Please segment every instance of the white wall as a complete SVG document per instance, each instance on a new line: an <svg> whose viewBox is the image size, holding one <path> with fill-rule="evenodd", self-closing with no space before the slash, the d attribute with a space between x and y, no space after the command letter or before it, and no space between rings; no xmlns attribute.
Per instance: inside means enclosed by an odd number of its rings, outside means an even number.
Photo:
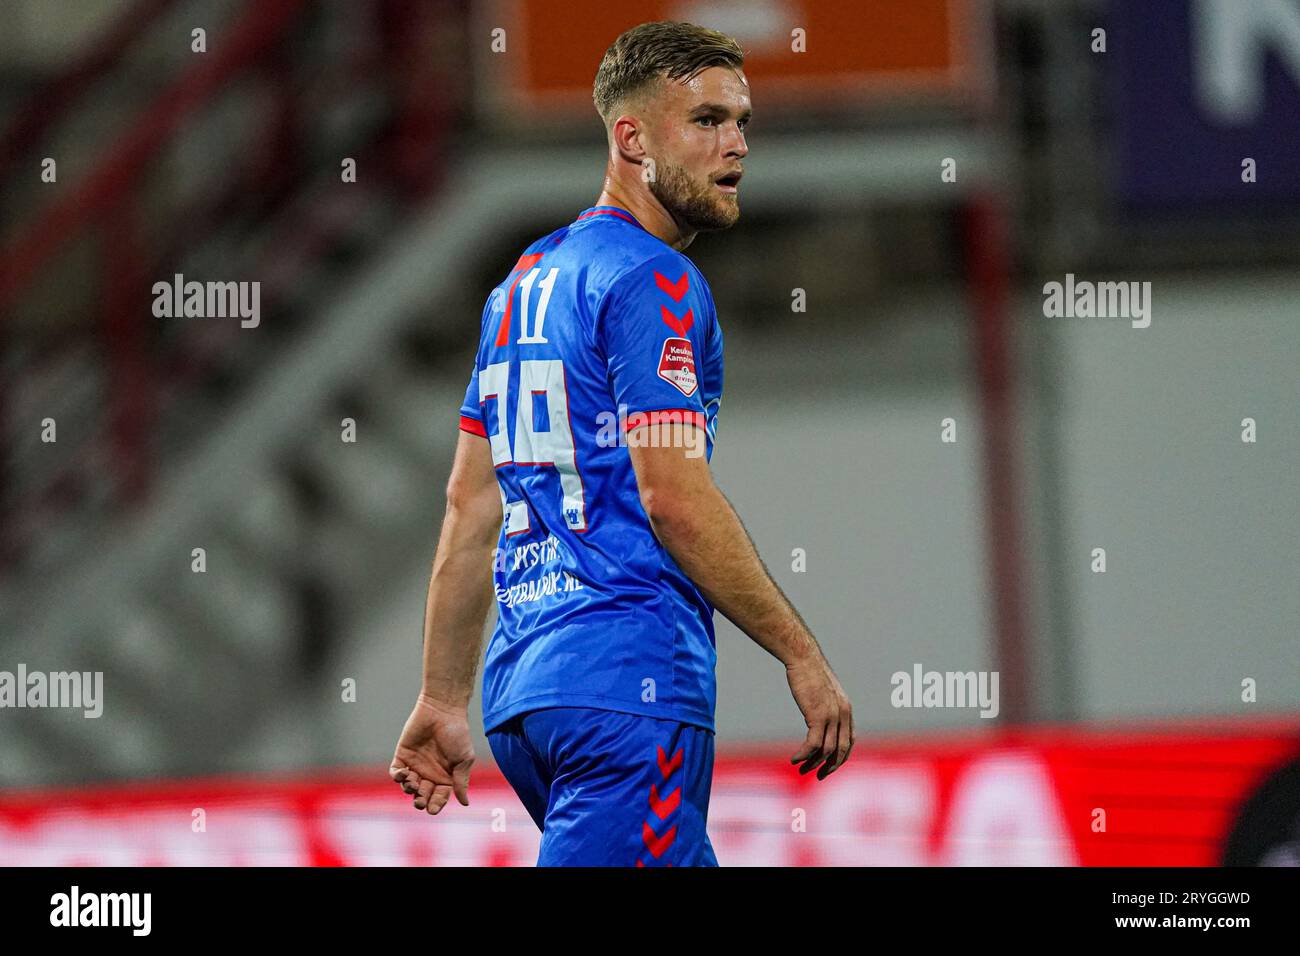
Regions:
<svg viewBox="0 0 1300 956"><path fill-rule="evenodd" d="M1246 714L1300 707L1300 372L1300 280L1291 277L1157 277L1151 326L1143 330L1117 319L1042 319L1060 323L1064 358L1061 376L1066 473L1066 532L1073 571L1068 580L1077 646L1079 698L1083 715L1095 718L1206 713ZM1093 575L1088 566L1093 547L1107 548L1108 571ZM1258 704L1241 703L1241 681L1248 676L1259 681ZM1240 422L1247 416L1258 420L1258 443L1242 444Z"/></svg>

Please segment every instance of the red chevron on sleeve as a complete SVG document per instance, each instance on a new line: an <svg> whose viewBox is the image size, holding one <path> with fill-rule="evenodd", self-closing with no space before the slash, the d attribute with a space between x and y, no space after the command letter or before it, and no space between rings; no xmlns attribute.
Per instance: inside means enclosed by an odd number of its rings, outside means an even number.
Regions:
<svg viewBox="0 0 1300 956"><path fill-rule="evenodd" d="M689 308L685 316L680 319L665 306L661 306L661 315L664 322L681 337L685 338L694 321L693 310Z"/></svg>
<svg viewBox="0 0 1300 956"><path fill-rule="evenodd" d="M680 279L675 282L669 280L656 270L654 274L657 286L675 301L680 301L689 289L688 272L684 271Z"/></svg>

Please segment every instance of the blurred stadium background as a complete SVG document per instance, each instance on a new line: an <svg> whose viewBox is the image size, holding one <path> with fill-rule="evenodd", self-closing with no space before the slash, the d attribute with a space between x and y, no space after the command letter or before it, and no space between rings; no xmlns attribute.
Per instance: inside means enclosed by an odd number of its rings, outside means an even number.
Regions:
<svg viewBox="0 0 1300 956"><path fill-rule="evenodd" d="M854 702L860 738L849 766L817 785L787 765L803 729L778 665L719 617L719 755L710 828L722 864L955 863L1135 864L1300 863L1300 558L1300 376L1300 4L1294 0L872 0L670 0L466 3L440 0L5 0L0 62L0 670L103 672L103 710L0 709L0 863L531 864L538 833L494 770L481 735L470 805L430 821L388 784L385 767L416 692L425 589L482 301L528 241L570 220L599 194L605 144L589 91L601 53L624 28L652 19L683 19L731 32L745 48L754 104L740 225L688 249L711 283L727 339L727 378L714 469L777 578L816 632ZM891 674L923 670L999 672L999 712L893 707ZM1151 322L1045 315L1044 283L1083 280L1152 283ZM260 283L260 319L154 317L152 286L185 280Z"/></svg>

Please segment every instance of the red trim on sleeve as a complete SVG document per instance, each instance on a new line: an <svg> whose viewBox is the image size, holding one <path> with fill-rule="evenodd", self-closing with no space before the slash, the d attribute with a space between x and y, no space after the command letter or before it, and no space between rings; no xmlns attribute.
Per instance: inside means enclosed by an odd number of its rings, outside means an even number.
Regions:
<svg viewBox="0 0 1300 956"><path fill-rule="evenodd" d="M485 438L487 437L484 424L478 420L464 415L460 415L459 429Z"/></svg>
<svg viewBox="0 0 1300 956"><path fill-rule="evenodd" d="M627 416L624 428L625 433L630 432L635 428L663 424L690 424L707 431L705 414L689 409L669 409L646 412L630 412Z"/></svg>

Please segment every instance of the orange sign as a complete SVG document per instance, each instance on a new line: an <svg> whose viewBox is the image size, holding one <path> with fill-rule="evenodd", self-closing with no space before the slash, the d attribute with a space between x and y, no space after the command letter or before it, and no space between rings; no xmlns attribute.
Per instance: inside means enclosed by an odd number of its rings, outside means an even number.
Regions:
<svg viewBox="0 0 1300 956"><path fill-rule="evenodd" d="M984 52L989 33L986 1L978 0L641 0L635 4L598 0L499 0L478 27L497 37L495 52L483 58L481 75L491 88L494 110L518 121L553 119L562 114L591 114L594 75L604 53L621 32L642 22L667 19L684 20L723 31L736 38L745 52L745 71L754 92L756 113L768 106L826 105L830 101L852 107L898 99L935 98L970 101L985 90L988 72Z"/></svg>

